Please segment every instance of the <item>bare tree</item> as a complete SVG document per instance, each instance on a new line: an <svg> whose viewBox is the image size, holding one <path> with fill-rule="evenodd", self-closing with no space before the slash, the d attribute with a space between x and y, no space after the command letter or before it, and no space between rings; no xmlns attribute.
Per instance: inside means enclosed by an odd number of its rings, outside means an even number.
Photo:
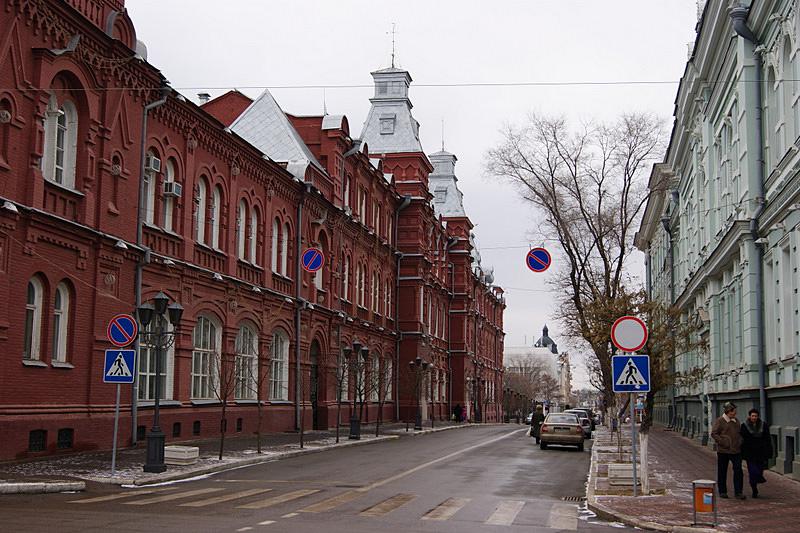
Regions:
<svg viewBox="0 0 800 533"><path fill-rule="evenodd" d="M338 443L340 439L341 411L343 401L348 401L349 381L350 370L347 359L340 352L336 364L328 366L328 371L333 379L336 389L336 400L337 404L336 423L336 442Z"/></svg>
<svg viewBox="0 0 800 533"><path fill-rule="evenodd" d="M373 372L371 378L374 397L378 406L375 436L378 438L383 417L382 411L386 401L390 400L393 392L393 366L391 357L380 359L377 367L373 366Z"/></svg>
<svg viewBox="0 0 800 533"><path fill-rule="evenodd" d="M222 353L213 356L211 363L213 371L212 376L209 381L211 389L214 395L220 402L220 438L218 459L222 461L224 450L225 438L227 430L227 408L229 402L234 396L237 378L236 367L236 358L235 354L228 353L223 350Z"/></svg>
<svg viewBox="0 0 800 533"><path fill-rule="evenodd" d="M543 238L557 242L561 252L553 260L563 262L563 267L555 269L557 286L561 289L561 320L570 336L585 340L592 349L597 377L593 383L599 386L607 399L613 398L611 369L610 328L613 322L595 316L598 306L589 305L594 302L612 306L626 286L625 267L633 249L632 241L648 195L663 188L664 184L651 184L648 191L645 174L663 153L663 126L660 120L645 114L624 114L614 124L584 125L578 132L572 133L563 118L553 118L532 114L524 127L506 127L500 145L488 152L486 166L489 174L509 181L518 187L522 197L536 208L540 218L537 222Z"/></svg>
<svg viewBox="0 0 800 533"><path fill-rule="evenodd" d="M263 354L258 354L257 339L253 338L244 339L240 332L237 342L237 352L253 356L254 360L245 361L237 358L236 369L237 376L236 391L236 397L255 399L257 408L257 425L256 429L257 443L257 453L262 454L262 445L264 409L269 386L269 359Z"/></svg>

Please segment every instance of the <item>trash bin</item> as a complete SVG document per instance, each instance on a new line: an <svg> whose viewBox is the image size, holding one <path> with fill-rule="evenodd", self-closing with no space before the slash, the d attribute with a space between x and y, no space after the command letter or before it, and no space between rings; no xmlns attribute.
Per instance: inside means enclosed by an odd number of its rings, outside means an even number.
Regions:
<svg viewBox="0 0 800 533"><path fill-rule="evenodd" d="M702 479L692 481L693 505L693 525L708 525L717 526L717 504L716 481ZM710 514L713 521L698 522L698 514L701 515L701 521L704 517L707 521Z"/></svg>

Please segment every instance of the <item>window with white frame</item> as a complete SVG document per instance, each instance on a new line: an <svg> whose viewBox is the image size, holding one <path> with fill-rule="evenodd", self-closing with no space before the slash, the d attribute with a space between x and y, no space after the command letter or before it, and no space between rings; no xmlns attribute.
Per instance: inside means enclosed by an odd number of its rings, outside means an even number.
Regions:
<svg viewBox="0 0 800 533"><path fill-rule="evenodd" d="M257 252L257 233L259 225L259 216L258 211L255 206L254 206L250 214L249 237L249 259L252 264L258 265Z"/></svg>
<svg viewBox="0 0 800 533"><path fill-rule="evenodd" d="M221 229L222 205L222 191L220 186L215 186L213 192L211 214L211 239L210 246L215 249L220 249L221 236L220 233Z"/></svg>
<svg viewBox="0 0 800 533"><path fill-rule="evenodd" d="M174 216L176 198L171 195L163 194L163 228L170 232L174 231ZM174 160L170 157L165 164L164 183L174 183L176 180L176 165Z"/></svg>
<svg viewBox="0 0 800 533"><path fill-rule="evenodd" d="M40 347L41 333L42 311L43 287L42 283L38 277L34 277L29 280L27 287L27 295L24 334L24 345L23 358L27 360L36 360L40 359Z"/></svg>
<svg viewBox="0 0 800 533"><path fill-rule="evenodd" d="M45 134L42 167L44 177L48 180L70 188L75 188L75 172L78 130L78 121L77 110L72 102L64 101L60 106L55 95L51 95L45 115L44 126Z"/></svg>
<svg viewBox="0 0 800 533"><path fill-rule="evenodd" d="M380 207L378 201L373 201L372 206L372 227L376 233L379 233L380 228L379 225L379 219Z"/></svg>
<svg viewBox="0 0 800 533"><path fill-rule="evenodd" d="M206 244L206 212L208 208L208 191L205 176L201 176L198 186L198 192L196 200L196 212L195 219L196 223L195 230L195 236L196 242Z"/></svg>
<svg viewBox="0 0 800 533"><path fill-rule="evenodd" d="M289 344L288 337L281 331L276 331L273 336L271 351L270 393L270 400L288 400L288 362Z"/></svg>
<svg viewBox="0 0 800 533"><path fill-rule="evenodd" d="M70 292L67 284L61 281L56 288L53 299L53 336L52 355L53 361L60 362L67 362L68 335L70 316Z"/></svg>
<svg viewBox="0 0 800 533"><path fill-rule="evenodd" d="M280 251L279 247L280 231L280 223L278 219L273 219L271 241L271 269L273 273L278 273Z"/></svg>
<svg viewBox="0 0 800 533"><path fill-rule="evenodd" d="M164 330L168 332L172 331L171 325L166 318L156 316L144 330L145 335L141 336L140 353L138 360L138 399L147 401L155 399L155 387L157 372L157 351L155 346L147 341L151 337L147 334L156 332L157 320L164 320ZM170 346L165 352L162 362L159 398L167 400L172 399L173 390L174 362L174 346Z"/></svg>
<svg viewBox="0 0 800 533"><path fill-rule="evenodd" d="M386 397L386 401L391 401L393 398L393 386L394 382L393 363L391 358L387 357L385 361L386 369L384 373L384 376L387 381L385 385Z"/></svg>
<svg viewBox="0 0 800 533"><path fill-rule="evenodd" d="M144 177L144 221L151 225L155 224L155 200L157 193L156 189L158 184L157 173L154 169L149 168L145 168ZM156 158L154 152L148 150L147 155L148 158Z"/></svg>
<svg viewBox="0 0 800 533"><path fill-rule="evenodd" d="M341 352L338 359L337 378L339 385L340 401L344 402L350 399L349 388L349 370L346 357Z"/></svg>
<svg viewBox="0 0 800 533"><path fill-rule="evenodd" d="M247 324L242 324L239 329L236 340L236 348L235 371L236 380L235 387L235 399L255 399L258 389L258 370L257 366L258 350L258 337L255 328Z"/></svg>
<svg viewBox="0 0 800 533"><path fill-rule="evenodd" d="M391 309L391 300L390 302L391 294L391 285L390 280L388 277L385 282L384 297L384 314L387 318L392 316Z"/></svg>
<svg viewBox="0 0 800 533"><path fill-rule="evenodd" d="M366 307L366 270L365 265L359 264L358 269L358 305L362 307Z"/></svg>
<svg viewBox="0 0 800 533"><path fill-rule="evenodd" d="M371 304L373 312L380 313L380 297L380 278L378 272L373 272L372 281L372 302Z"/></svg>
<svg viewBox="0 0 800 533"><path fill-rule="evenodd" d="M238 206L236 222L236 236L237 258L241 260L246 260L245 254L246 246L245 240L247 220L247 204L245 200L241 199Z"/></svg>
<svg viewBox="0 0 800 533"><path fill-rule="evenodd" d="M349 175L344 175L343 194L343 206L346 207L350 206L351 183L351 179Z"/></svg>
<svg viewBox="0 0 800 533"><path fill-rule="evenodd" d="M289 276L288 271L288 252L289 248L290 228L288 221L283 227L283 231L281 237L281 273L285 276Z"/></svg>
<svg viewBox="0 0 800 533"><path fill-rule="evenodd" d="M369 399L372 402L379 402L379 397L380 387L382 386L381 379L380 358L376 353L370 360L369 378L370 382L369 389L370 390Z"/></svg>
<svg viewBox="0 0 800 533"><path fill-rule="evenodd" d="M367 191L363 188L359 188L358 209L358 215L359 219L362 224L366 225L367 217L367 212L366 214L367 206Z"/></svg>
<svg viewBox="0 0 800 533"><path fill-rule="evenodd" d="M193 341L191 399L213 399L215 395L216 368L220 361L221 345L221 334L220 329L213 320L205 316L200 316L193 332Z"/></svg>
<svg viewBox="0 0 800 533"><path fill-rule="evenodd" d="M343 268L342 287L341 295L344 300L350 300L349 288L350 282L350 260L349 256L345 256Z"/></svg>

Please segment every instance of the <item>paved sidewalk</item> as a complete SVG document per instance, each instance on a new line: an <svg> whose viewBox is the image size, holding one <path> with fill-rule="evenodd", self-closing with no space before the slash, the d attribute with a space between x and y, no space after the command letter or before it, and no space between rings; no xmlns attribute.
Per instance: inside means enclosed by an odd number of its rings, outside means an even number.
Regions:
<svg viewBox="0 0 800 533"><path fill-rule="evenodd" d="M716 479L716 457L713 451L675 433L661 428L653 428L650 433L649 451L652 486L654 481L663 494L635 498L628 496L594 494L590 486L589 504L600 514L609 514L619 519L634 518L633 525L648 527L647 522L659 525L658 529L678 531L691 524L692 518L691 481L699 479ZM776 533L800 531L800 483L772 472L766 472L767 483L759 486L759 499L751 499L746 467L744 467L746 500L720 499L718 531L731 531ZM598 476L593 456L592 479L602 484L602 473ZM732 484L732 474L728 473L728 482Z"/></svg>
<svg viewBox="0 0 800 533"><path fill-rule="evenodd" d="M299 433L272 433L262 436L262 454L257 453L255 436L226 436L223 460L218 460L219 438L177 442L176 445L199 446L200 458L196 464L180 466L168 465L166 473L150 474L142 472L146 452L143 441L138 448L117 450L116 476L111 475L111 451L47 457L31 461L0 464L0 494L7 492L21 492L17 488L44 484L43 489L36 492L51 492L66 481L79 480L102 483L143 485L181 479L279 459L287 457L322 451L338 446L362 445L409 436L425 434L436 431L469 427L469 424L456 424L448 422L437 422L432 429L429 424L420 431L414 432L412 423L407 432L405 423L381 424L380 437L375 438L375 424L363 424L361 430L361 440L348 440L348 427L340 427L340 442L336 444L335 431L306 431L304 435L304 449L299 448Z"/></svg>

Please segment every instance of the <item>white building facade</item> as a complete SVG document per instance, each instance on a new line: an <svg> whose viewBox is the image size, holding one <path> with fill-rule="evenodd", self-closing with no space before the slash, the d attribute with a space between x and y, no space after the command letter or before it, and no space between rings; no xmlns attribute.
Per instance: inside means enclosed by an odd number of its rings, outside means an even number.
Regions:
<svg viewBox="0 0 800 533"><path fill-rule="evenodd" d="M734 401L742 418L755 406L770 424L776 454L774 470L800 479L800 409L800 310L797 244L800 239L800 46L800 17L798 0L768 0L744 3L708 0L698 20L697 33L676 97L673 129L664 163L654 166L650 181L651 194L635 243L646 254L647 286L650 297L679 307L684 322L689 322L703 348L674 355L675 387L660 396L655 415L659 421L682 431L686 436L708 442L709 421L720 415L723 402Z"/></svg>

